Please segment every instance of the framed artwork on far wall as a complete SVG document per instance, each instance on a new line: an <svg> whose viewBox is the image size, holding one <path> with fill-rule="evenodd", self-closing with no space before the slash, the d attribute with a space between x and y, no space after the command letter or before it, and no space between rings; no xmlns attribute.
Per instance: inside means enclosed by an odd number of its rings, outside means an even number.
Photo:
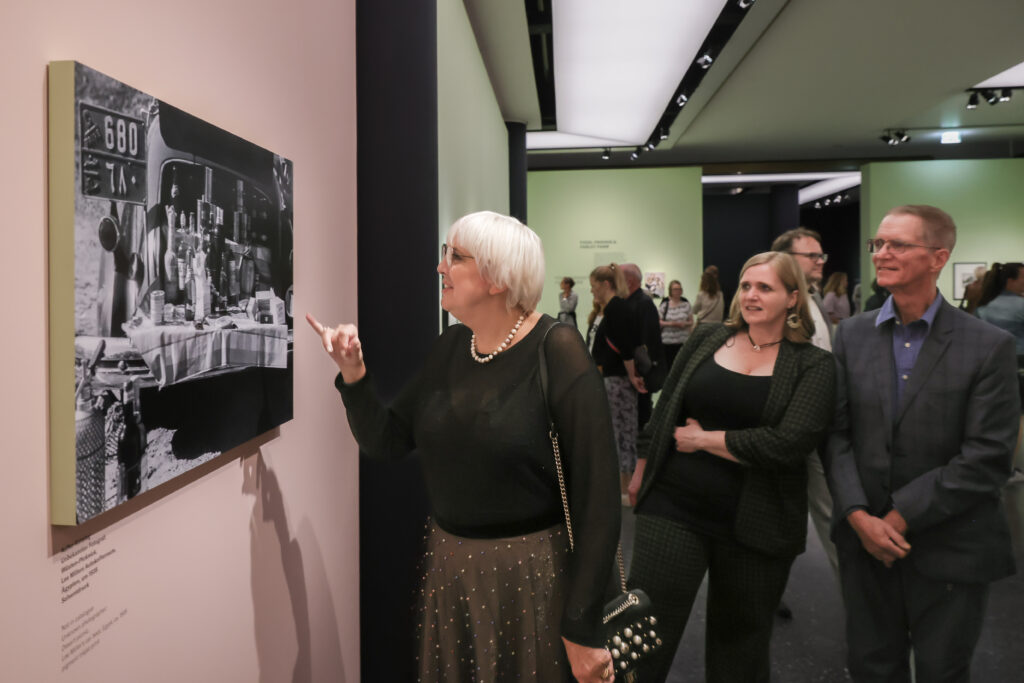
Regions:
<svg viewBox="0 0 1024 683"><path fill-rule="evenodd" d="M958 262L953 264L953 271L954 299L961 300L964 298L966 286L978 279L975 272L977 268L987 269L987 264L983 262Z"/></svg>

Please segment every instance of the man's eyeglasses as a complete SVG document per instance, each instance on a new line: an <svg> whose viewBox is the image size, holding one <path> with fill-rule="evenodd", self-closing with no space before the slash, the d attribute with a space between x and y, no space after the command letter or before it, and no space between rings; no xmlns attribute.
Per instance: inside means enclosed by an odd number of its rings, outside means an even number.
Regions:
<svg viewBox="0 0 1024 683"><path fill-rule="evenodd" d="M791 250L790 254L795 255L803 256L813 261L817 262L826 263L829 255L825 253L815 252L792 252Z"/></svg>
<svg viewBox="0 0 1024 683"><path fill-rule="evenodd" d="M880 252L884 247L888 247L889 251L895 254L904 254L909 248L916 247L935 250L944 248L942 247L909 243L895 240L887 240L879 238L867 239L867 246L869 253L875 254Z"/></svg>
<svg viewBox="0 0 1024 683"><path fill-rule="evenodd" d="M474 257L458 252L454 247L450 247L446 242L441 245L441 255L448 265L451 266L453 262L460 262L466 260L473 260Z"/></svg>

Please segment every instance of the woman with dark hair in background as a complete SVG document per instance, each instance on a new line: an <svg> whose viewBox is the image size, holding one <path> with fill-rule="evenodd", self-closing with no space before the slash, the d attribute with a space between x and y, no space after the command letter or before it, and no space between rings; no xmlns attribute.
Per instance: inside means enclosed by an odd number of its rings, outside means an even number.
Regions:
<svg viewBox="0 0 1024 683"><path fill-rule="evenodd" d="M612 423L618 452L621 492L624 496L636 464L638 423L637 402L638 392L645 391L642 378L636 372L633 353L636 346L637 332L634 327L630 309L625 300L628 294L624 272L616 263L596 267L590 274L591 293L603 307L603 317L596 331L592 351L593 358L602 374L611 410Z"/></svg>
<svg viewBox="0 0 1024 683"><path fill-rule="evenodd" d="M559 303L560 309L557 318L559 322L570 324L575 328L577 325L576 312L578 296L572 289L575 283L573 278L566 276L561 280L560 285Z"/></svg>
<svg viewBox="0 0 1024 683"><path fill-rule="evenodd" d="M666 356L666 367L670 369L677 354L688 337L693 324L690 302L683 295L683 288L680 281L673 280L669 283L668 295L661 303L659 307L662 345Z"/></svg>
<svg viewBox="0 0 1024 683"><path fill-rule="evenodd" d="M995 263L985 276L982 286L982 292L977 310L978 318L1009 331L1015 338L1019 366L1024 368L1024 264L1017 262L1004 264Z"/></svg>
<svg viewBox="0 0 1024 683"><path fill-rule="evenodd" d="M696 300L693 309L695 325L722 321L724 316L724 301L718 278L718 270L717 266L712 265L707 267L702 275Z"/></svg>
<svg viewBox="0 0 1024 683"><path fill-rule="evenodd" d="M591 683L612 679L612 657L604 645L602 610L619 533L620 508L616 503L615 448L603 384L576 330L536 311L544 281L544 260L539 237L516 219L482 211L459 219L451 226L437 269L442 281L441 306L464 323L447 328L434 344L423 367L388 408L380 403L364 364L356 326L326 327L307 314L307 318L340 371L335 382L346 407L349 423L362 451L375 458L396 458L418 450L432 507L420 598L418 680L434 682L568 682L571 677ZM548 406L559 435L576 546L570 558L561 497L549 432ZM541 344L547 361L548 389L546 399L539 381Z"/></svg>
<svg viewBox="0 0 1024 683"><path fill-rule="evenodd" d="M698 326L676 358L651 421L640 436L640 459L629 489L638 513L629 585L643 588L651 598L664 646L641 665L639 681L664 682L704 575L708 575L705 659L707 682L762 682L770 678L769 647L773 620L794 558L804 550L807 526L807 458L829 426L835 399L835 367L831 354L809 343L815 329L804 275L792 255L767 251L746 261L726 323Z"/></svg>

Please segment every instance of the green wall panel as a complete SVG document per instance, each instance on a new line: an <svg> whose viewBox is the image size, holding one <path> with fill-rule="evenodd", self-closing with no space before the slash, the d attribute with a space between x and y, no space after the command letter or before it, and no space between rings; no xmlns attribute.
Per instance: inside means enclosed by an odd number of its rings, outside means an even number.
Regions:
<svg viewBox="0 0 1024 683"><path fill-rule="evenodd" d="M906 204L931 204L949 212L958 226L958 240L950 261L939 277L939 288L948 301L953 301L952 264L956 262L983 262L990 266L994 261L1024 261L1024 159L1000 159L996 160L953 160L873 163L862 167L862 190L861 233L864 240L872 236L885 213L894 206ZM862 279L869 283L874 277L874 270L869 257L862 260Z"/></svg>
<svg viewBox="0 0 1024 683"><path fill-rule="evenodd" d="M560 171L535 171L528 174L528 223L543 239L547 264L546 284L539 310L554 315L558 310L558 283L566 274L574 278L579 299L576 318L583 329L592 305L588 276L594 266L611 262L636 262L643 271L664 273L667 280L678 279L683 283L685 296L694 301L702 267L702 206L701 169L695 167Z"/></svg>

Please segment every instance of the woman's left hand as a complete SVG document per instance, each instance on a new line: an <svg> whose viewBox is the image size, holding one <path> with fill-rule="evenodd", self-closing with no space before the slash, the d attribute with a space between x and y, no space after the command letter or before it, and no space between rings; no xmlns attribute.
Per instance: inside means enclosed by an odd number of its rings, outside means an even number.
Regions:
<svg viewBox="0 0 1024 683"><path fill-rule="evenodd" d="M688 418L685 426L677 427L674 432L674 438L676 445L676 450L680 452L689 453L695 452L703 449L699 442L706 432L702 428L698 421L692 418Z"/></svg>
<svg viewBox="0 0 1024 683"><path fill-rule="evenodd" d="M573 675L581 683L606 683L614 678L614 668L611 655L607 648L592 648L574 643L562 637Z"/></svg>

